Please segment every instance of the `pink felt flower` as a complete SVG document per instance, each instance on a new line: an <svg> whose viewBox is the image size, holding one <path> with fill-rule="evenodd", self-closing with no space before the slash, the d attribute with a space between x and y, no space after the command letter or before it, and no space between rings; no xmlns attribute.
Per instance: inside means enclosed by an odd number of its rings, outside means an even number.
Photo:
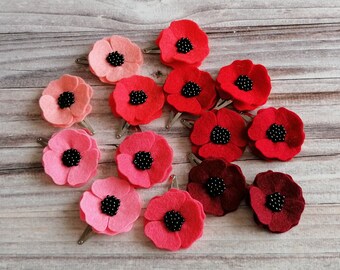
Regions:
<svg viewBox="0 0 340 270"><path fill-rule="evenodd" d="M92 107L90 104L90 100L93 94L93 91L90 85L86 84L82 78L66 74L57 80L51 81L44 90L39 100L39 104L42 111L43 118L52 125L56 127L64 128L72 126L75 122L80 122L92 111Z"/></svg>
<svg viewBox="0 0 340 270"><path fill-rule="evenodd" d="M84 130L66 129L67 130L62 130L54 134L43 151L42 163L46 174L50 176L55 184L60 185L68 185L74 187L78 187L83 185L88 182L89 179L96 175L98 163L100 156L100 152L95 139L89 136Z"/></svg>
<svg viewBox="0 0 340 270"><path fill-rule="evenodd" d="M104 38L95 43L88 57L89 64L91 72L97 76L102 82L113 84L123 78L129 77L138 73L141 65L143 64L143 58L142 53L139 47L128 39L114 34L113 36Z"/></svg>
<svg viewBox="0 0 340 270"><path fill-rule="evenodd" d="M145 219L145 226L144 231L146 236L151 239L158 248L165 249L173 251L190 247L196 240L202 236L204 224L205 214L201 203L191 197L188 192L176 189L172 189L161 196L157 196L150 200L144 215Z"/></svg>
<svg viewBox="0 0 340 270"><path fill-rule="evenodd" d="M137 187L148 188L158 183L164 182L170 174L172 169L173 151L165 139L165 138L151 131L141 132L135 133L127 137L119 146L116 152L116 160L119 176L128 180L133 185Z"/></svg>
<svg viewBox="0 0 340 270"><path fill-rule="evenodd" d="M118 178L110 177L109 178L97 180L93 183L90 190L84 192L80 201L80 218L89 225L90 225L95 232L110 235L115 235L123 232L127 232L131 230L141 211L141 204L139 195L131 185L127 182Z"/></svg>

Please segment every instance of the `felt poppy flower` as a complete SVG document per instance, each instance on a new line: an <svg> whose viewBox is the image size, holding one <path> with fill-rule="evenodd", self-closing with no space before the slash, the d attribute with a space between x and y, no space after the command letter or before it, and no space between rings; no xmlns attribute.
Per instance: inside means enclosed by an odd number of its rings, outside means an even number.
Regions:
<svg viewBox="0 0 340 270"><path fill-rule="evenodd" d="M141 65L143 64L143 58L142 53L139 47L128 39L114 34L113 36L104 38L95 43L88 57L89 64L91 72L97 76L102 82L106 83L113 84L120 80L120 79L129 77L138 73Z"/></svg>
<svg viewBox="0 0 340 270"><path fill-rule="evenodd" d="M203 112L212 108L216 102L216 96L215 83L210 74L207 72L202 71L194 67L187 66L174 69L168 76L163 87L164 91L168 94L167 98L167 102L179 112L185 112L196 115L199 115Z"/></svg>
<svg viewBox="0 0 340 270"><path fill-rule="evenodd" d="M109 99L112 112L116 117L121 117L128 123L133 126L138 125L147 124L161 116L165 98L161 87L156 84L151 78L136 75L131 77L120 80L117 84Z"/></svg>
<svg viewBox="0 0 340 270"><path fill-rule="evenodd" d="M205 32L194 22L190 20L180 20L171 22L170 26L162 31L156 41L157 46L160 48L160 56L162 63L171 67L175 68L186 65L191 65L196 67L200 66L203 61L209 54L208 38Z"/></svg>
<svg viewBox="0 0 340 270"><path fill-rule="evenodd" d="M191 197L188 192L175 189L171 189L163 195L152 198L149 203L144 214L145 220L145 226L144 231L146 236L152 240L156 247L173 251L190 247L196 240L202 236L204 224L205 214L201 203Z"/></svg>
<svg viewBox="0 0 340 270"><path fill-rule="evenodd" d="M267 172L259 173L256 177L253 184L251 185L249 190L250 196L250 204L254 212L256 218L258 222L268 228L270 231L278 233L286 232L298 224L305 205L305 200L304 200L301 187L295 182L290 175L278 172L268 171Z"/></svg>
<svg viewBox="0 0 340 270"><path fill-rule="evenodd" d="M93 94L93 91L90 85L86 84L82 78L66 74L57 80L51 81L43 91L42 95L39 100L39 104L42 111L43 118L52 125L56 127L64 128L72 126L74 123L83 121L88 114L92 111L92 107L90 104L90 100Z"/></svg>
<svg viewBox="0 0 340 270"><path fill-rule="evenodd" d="M221 68L216 79L218 84L218 91L222 99L233 99L233 106L240 111L245 111L252 110L266 103L271 90L271 81L266 68L262 65L258 64L255 65L251 60L236 60L229 65Z"/></svg>
<svg viewBox="0 0 340 270"><path fill-rule="evenodd" d="M203 158L221 158L228 162L231 162L241 157L244 149L247 144L246 127L244 120L239 114L231 110L224 108L217 111L215 110L203 113L199 119L195 121L192 132L190 136L190 139L194 146L197 150L197 154Z"/></svg>
<svg viewBox="0 0 340 270"><path fill-rule="evenodd" d="M42 163L46 174L50 176L55 184L60 185L68 185L74 187L78 187L83 185L88 182L89 179L96 175L98 163L100 158L100 153L95 139L89 136L84 130L66 129L67 130L62 130L54 134L48 142L48 144L43 151Z"/></svg>
<svg viewBox="0 0 340 270"><path fill-rule="evenodd" d="M190 170L189 177L189 182L187 186L188 191L192 197L202 203L205 213L217 216L221 216L236 210L247 193L245 178L239 166L229 163L227 163L221 159L207 159Z"/></svg>
<svg viewBox="0 0 340 270"><path fill-rule="evenodd" d="M151 131L145 132L137 132L127 137L119 146L116 152L116 160L118 172L121 177L128 180L134 186L139 187L148 188L158 183L164 182L169 176L172 170L173 152L165 138Z"/></svg>
<svg viewBox="0 0 340 270"><path fill-rule="evenodd" d="M141 204L139 195L131 185L127 182L118 178L110 177L109 178L96 180L92 185L90 190L84 192L80 201L80 219L90 225L95 232L108 235L115 235L123 232L127 232L131 230L141 211Z"/></svg>
<svg viewBox="0 0 340 270"><path fill-rule="evenodd" d="M305 139L305 135L301 118L293 112L283 107L278 109L271 107L269 108L259 110L257 114L254 118L248 130L248 135L251 141L253 152L266 159L277 159L283 161L287 161L291 159L301 151L301 147Z"/></svg>

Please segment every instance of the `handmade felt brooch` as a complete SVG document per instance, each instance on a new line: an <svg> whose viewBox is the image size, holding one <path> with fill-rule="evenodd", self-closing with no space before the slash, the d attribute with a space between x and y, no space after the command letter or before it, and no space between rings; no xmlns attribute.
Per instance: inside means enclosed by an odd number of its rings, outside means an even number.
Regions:
<svg viewBox="0 0 340 270"><path fill-rule="evenodd" d="M102 82L106 83L113 84L120 80L120 79L129 77L138 73L141 65L143 64L143 58L142 53L139 47L128 39L124 37L113 35L113 36L104 38L96 42L88 56L88 60L91 72L97 76Z"/></svg>
<svg viewBox="0 0 340 270"><path fill-rule="evenodd" d="M95 139L89 136L84 130L66 129L53 134L43 151L42 163L46 174L50 176L55 184L60 185L66 185L74 187L78 187L83 185L96 175L98 163L100 158L100 153Z"/></svg>
<svg viewBox="0 0 340 270"><path fill-rule="evenodd" d="M248 130L248 135L251 141L250 145L254 153L265 159L277 159L283 161L287 161L291 159L301 151L301 147L304 141L305 135L301 118L293 112L283 107L276 109L272 107L259 110L257 114L254 118Z"/></svg>
<svg viewBox="0 0 340 270"><path fill-rule="evenodd" d="M119 146L116 152L116 160L119 176L129 181L133 185L137 187L148 188L158 183L164 182L169 176L172 169L173 151L165 139L165 138L151 131L145 132L137 132L127 137Z"/></svg>
<svg viewBox="0 0 340 270"><path fill-rule="evenodd" d="M256 177L253 184L250 187L250 203L255 215L256 221L273 232L280 233L286 232L298 224L305 205L305 200L304 200L301 187L295 182L290 175L282 173L270 171L259 173Z"/></svg>

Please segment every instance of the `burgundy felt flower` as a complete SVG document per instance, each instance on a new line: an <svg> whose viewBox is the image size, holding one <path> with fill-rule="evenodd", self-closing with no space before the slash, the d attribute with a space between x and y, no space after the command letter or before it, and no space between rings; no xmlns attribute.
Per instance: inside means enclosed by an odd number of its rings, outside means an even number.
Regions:
<svg viewBox="0 0 340 270"><path fill-rule="evenodd" d="M197 154L203 158L221 158L228 162L231 162L239 158L242 154L244 149L247 144L246 127L244 120L239 114L231 110L224 108L219 110L210 111L203 113L199 119L195 121L193 129L190 138L194 146L197 150Z"/></svg>
<svg viewBox="0 0 340 270"><path fill-rule="evenodd" d="M247 192L245 178L239 166L229 163L227 163L221 159L207 159L197 166L192 168L189 174L189 182L187 186L187 190L193 198L201 202L206 213L218 216L224 215L237 209L241 201L245 196Z"/></svg>
<svg viewBox="0 0 340 270"><path fill-rule="evenodd" d="M162 113L162 109L165 99L162 87L158 86L151 78L136 75L131 77L120 80L117 84L109 99L112 112L115 116L122 118L132 126L151 123L149 122L160 117Z"/></svg>
<svg viewBox="0 0 340 270"><path fill-rule="evenodd" d="M188 192L176 189L172 189L161 196L157 196L150 200L144 215L145 219L145 226L144 231L146 236L151 239L158 248L165 249L173 251L190 247L196 240L202 236L205 216L202 205L201 203L193 199Z"/></svg>
<svg viewBox="0 0 340 270"><path fill-rule="evenodd" d="M216 96L215 83L210 74L207 72L202 71L194 67L187 66L174 69L168 76L163 87L164 91L168 94L167 98L167 102L179 112L186 112L191 114L198 115L207 110L211 109L216 104Z"/></svg>
<svg viewBox="0 0 340 270"><path fill-rule="evenodd" d="M271 90L271 82L266 68L262 65L258 64L254 65L251 60L236 60L229 65L221 68L217 77L218 89L221 99L233 99L233 105L237 110L242 111L252 110L266 103Z"/></svg>
<svg viewBox="0 0 340 270"><path fill-rule="evenodd" d="M209 53L208 38L205 32L203 32L197 24L190 20L180 20L176 21L173 21L168 28L162 30L156 41L156 43L160 49L160 55L162 63L174 68L186 65L191 65L197 67L201 65L202 61L206 58Z"/></svg>
<svg viewBox="0 0 340 270"><path fill-rule="evenodd" d="M305 200L304 200L301 187L295 182L290 175L278 172L266 171L268 172L259 173L256 177L249 191L250 193L250 203L258 222L268 228L270 231L279 233L286 232L298 224L305 205Z"/></svg>
<svg viewBox="0 0 340 270"><path fill-rule="evenodd" d="M248 130L248 135L252 143L251 143L254 153L266 159L278 159L282 161L286 161L291 159L301 151L301 147L304 141L305 135L303 128L303 123L300 117L293 112L283 107L276 109L272 107L259 110Z"/></svg>

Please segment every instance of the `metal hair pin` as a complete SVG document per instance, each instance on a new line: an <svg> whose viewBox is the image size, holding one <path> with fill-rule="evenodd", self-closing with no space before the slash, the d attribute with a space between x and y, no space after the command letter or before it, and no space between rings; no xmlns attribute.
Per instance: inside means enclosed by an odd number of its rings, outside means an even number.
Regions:
<svg viewBox="0 0 340 270"><path fill-rule="evenodd" d="M188 153L188 155L187 156L191 164L196 166L197 165L198 165L203 161L199 159L196 155L192 153Z"/></svg>

